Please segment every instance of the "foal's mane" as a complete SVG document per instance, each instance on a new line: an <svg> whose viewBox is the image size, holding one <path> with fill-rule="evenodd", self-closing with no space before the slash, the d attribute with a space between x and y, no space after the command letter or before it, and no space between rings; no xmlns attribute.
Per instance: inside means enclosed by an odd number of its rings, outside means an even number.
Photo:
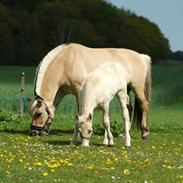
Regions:
<svg viewBox="0 0 183 183"><path fill-rule="evenodd" d="M45 74L49 66L57 55L60 53L65 46L65 44L61 44L63 45L60 45L56 47L49 52L48 53L42 60L39 65L36 71L36 73L34 83L34 92L36 96L39 96L40 95L41 85Z"/></svg>

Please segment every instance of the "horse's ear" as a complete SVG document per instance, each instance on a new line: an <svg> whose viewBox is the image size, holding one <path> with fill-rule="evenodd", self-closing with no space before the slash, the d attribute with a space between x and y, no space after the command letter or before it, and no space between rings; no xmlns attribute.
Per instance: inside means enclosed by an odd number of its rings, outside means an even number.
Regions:
<svg viewBox="0 0 183 183"><path fill-rule="evenodd" d="M41 99L37 99L37 107L41 107L43 102L43 100Z"/></svg>
<svg viewBox="0 0 183 183"><path fill-rule="evenodd" d="M92 115L93 114L89 113L88 118L88 120L92 120Z"/></svg>

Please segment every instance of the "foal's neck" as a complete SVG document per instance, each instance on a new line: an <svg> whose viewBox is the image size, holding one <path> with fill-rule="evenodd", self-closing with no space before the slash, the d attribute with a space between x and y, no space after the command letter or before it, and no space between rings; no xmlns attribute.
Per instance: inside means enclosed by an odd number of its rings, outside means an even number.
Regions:
<svg viewBox="0 0 183 183"><path fill-rule="evenodd" d="M81 100L80 103L80 111L81 115L85 114L88 115L89 113L93 114L93 111L96 106L95 96L93 94L91 90L87 89L83 92L85 93L81 92L80 99Z"/></svg>

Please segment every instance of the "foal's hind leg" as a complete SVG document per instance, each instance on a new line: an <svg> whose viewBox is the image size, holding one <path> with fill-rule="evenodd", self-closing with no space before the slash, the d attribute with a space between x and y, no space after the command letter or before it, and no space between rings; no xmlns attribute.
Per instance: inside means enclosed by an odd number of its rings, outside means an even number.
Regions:
<svg viewBox="0 0 183 183"><path fill-rule="evenodd" d="M127 91L127 96L128 94L127 99L127 107L129 114L130 121L132 121L132 118L133 108L131 100L129 96L131 91L131 90L128 86ZM120 134L119 136L123 138L125 138L125 129L123 129L123 130ZM119 96L118 98L118 99L120 103Z"/></svg>
<svg viewBox="0 0 183 183"><path fill-rule="evenodd" d="M106 145L110 145L110 146L114 145L113 138L113 136L110 130L110 126L109 113L109 104L107 104L103 106L103 122L105 129L104 139L103 144Z"/></svg>
<svg viewBox="0 0 183 183"><path fill-rule="evenodd" d="M136 91L138 98L138 102L140 106L142 112L142 116L141 123L140 125L142 138L145 139L148 137L149 133L149 131L147 127L147 123L148 111L148 102L145 96L144 91L145 90L139 90L137 91Z"/></svg>

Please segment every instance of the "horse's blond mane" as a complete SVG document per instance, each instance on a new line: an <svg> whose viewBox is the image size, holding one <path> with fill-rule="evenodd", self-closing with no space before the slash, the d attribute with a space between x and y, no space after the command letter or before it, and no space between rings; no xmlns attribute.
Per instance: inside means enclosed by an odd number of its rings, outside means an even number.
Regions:
<svg viewBox="0 0 183 183"><path fill-rule="evenodd" d="M36 71L36 75L34 83L35 89L35 93L36 95L40 95L40 92L42 81L44 77L45 72L46 72L48 67L49 67L50 64L54 59L62 50L65 46L65 44L61 44L63 45L60 45L50 51L43 59L40 63Z"/></svg>

